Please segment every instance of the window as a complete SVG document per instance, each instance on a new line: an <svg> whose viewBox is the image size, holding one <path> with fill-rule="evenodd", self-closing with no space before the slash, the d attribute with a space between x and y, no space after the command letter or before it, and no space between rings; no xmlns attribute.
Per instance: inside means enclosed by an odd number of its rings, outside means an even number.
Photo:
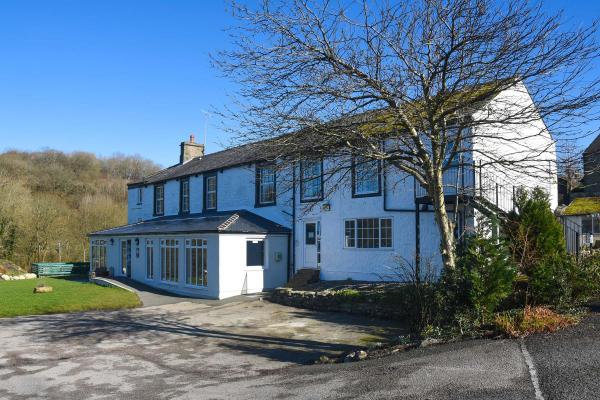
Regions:
<svg viewBox="0 0 600 400"><path fill-rule="evenodd" d="M189 213L190 209L190 185L189 178L185 178L180 181L180 213Z"/></svg>
<svg viewBox="0 0 600 400"><path fill-rule="evenodd" d="M582 216L582 234L600 234L600 217L595 214L590 215Z"/></svg>
<svg viewBox="0 0 600 400"><path fill-rule="evenodd" d="M143 187L139 187L136 189L137 205L141 205L143 202Z"/></svg>
<svg viewBox="0 0 600 400"><path fill-rule="evenodd" d="M246 261L247 266L264 266L264 240L248 240L247 243L247 263Z"/></svg>
<svg viewBox="0 0 600 400"><path fill-rule="evenodd" d="M217 178L216 173L205 177L204 185L205 199L204 205L205 210L215 210L217 207Z"/></svg>
<svg viewBox="0 0 600 400"><path fill-rule="evenodd" d="M105 240L92 240L91 255L91 263L92 271L95 271L97 269L106 269L106 244Z"/></svg>
<svg viewBox="0 0 600 400"><path fill-rule="evenodd" d="M273 164L268 166L257 166L256 171L256 195L257 205L273 205L276 201L276 182L275 167Z"/></svg>
<svg viewBox="0 0 600 400"><path fill-rule="evenodd" d="M157 215L163 215L164 213L164 186L165 185L161 184L159 185L155 185L154 188L154 214Z"/></svg>
<svg viewBox="0 0 600 400"><path fill-rule="evenodd" d="M165 239L161 241L161 278L163 281L178 282L179 258L179 241L171 239Z"/></svg>
<svg viewBox="0 0 600 400"><path fill-rule="evenodd" d="M186 285L201 286L206 287L208 283L207 258L207 240L201 239L188 239L185 241L186 267Z"/></svg>
<svg viewBox="0 0 600 400"><path fill-rule="evenodd" d="M356 226L356 221L354 220L346 220L345 223L345 247L355 247L356 245L356 236L355 232Z"/></svg>
<svg viewBox="0 0 600 400"><path fill-rule="evenodd" d="M353 196L358 197L371 196L380 194L380 162L377 160L368 160L363 157L356 157L353 161L353 173L352 177L353 187Z"/></svg>
<svg viewBox="0 0 600 400"><path fill-rule="evenodd" d="M308 245L315 245L316 243L316 223L306 223L305 228L305 244Z"/></svg>
<svg viewBox="0 0 600 400"><path fill-rule="evenodd" d="M300 166L301 172L301 201L308 201L321 200L323 196L323 168L322 161L303 161Z"/></svg>
<svg viewBox="0 0 600 400"><path fill-rule="evenodd" d="M359 219L345 220L344 232L345 240L344 245L348 248L392 248L392 218L365 218Z"/></svg>
<svg viewBox="0 0 600 400"><path fill-rule="evenodd" d="M153 240L146 240L146 278L149 279L154 279L154 245Z"/></svg>

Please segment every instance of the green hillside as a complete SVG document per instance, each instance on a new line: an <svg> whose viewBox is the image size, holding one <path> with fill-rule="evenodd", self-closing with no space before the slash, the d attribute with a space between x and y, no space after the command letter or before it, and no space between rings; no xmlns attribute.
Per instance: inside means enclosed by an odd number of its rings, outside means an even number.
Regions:
<svg viewBox="0 0 600 400"><path fill-rule="evenodd" d="M35 152L8 151L0 154L0 259L8 259L26 268L34 261L58 261L60 251L62 261L89 259L86 234L91 231L126 223L127 207L127 195L126 184L160 168L155 163L137 156L116 155L108 158L100 158L91 153L77 152L68 154L53 150Z"/></svg>

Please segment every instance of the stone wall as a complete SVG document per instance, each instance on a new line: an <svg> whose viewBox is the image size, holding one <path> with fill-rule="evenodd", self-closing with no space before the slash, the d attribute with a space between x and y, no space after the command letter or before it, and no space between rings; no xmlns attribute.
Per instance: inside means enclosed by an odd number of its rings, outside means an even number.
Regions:
<svg viewBox="0 0 600 400"><path fill-rule="evenodd" d="M336 295L336 292L327 290L318 292L294 290L290 288L277 288L271 294L270 301L284 305L321 311L340 312L363 315L385 319L395 319L399 320L407 318L406 311L395 305L383 304L367 298L365 301L353 301L343 296Z"/></svg>

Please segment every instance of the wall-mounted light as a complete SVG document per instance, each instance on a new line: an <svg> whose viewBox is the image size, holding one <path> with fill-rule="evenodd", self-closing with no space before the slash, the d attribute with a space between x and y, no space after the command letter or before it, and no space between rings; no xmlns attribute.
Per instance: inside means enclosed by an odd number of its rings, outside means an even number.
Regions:
<svg viewBox="0 0 600 400"><path fill-rule="evenodd" d="M136 246L139 246L139 238L136 238L135 241Z"/></svg>
<svg viewBox="0 0 600 400"><path fill-rule="evenodd" d="M111 237L110 241L111 247L114 243L114 239L112 238Z"/></svg>
<svg viewBox="0 0 600 400"><path fill-rule="evenodd" d="M321 204L321 210L324 211L330 211L331 209L331 204L328 202Z"/></svg>

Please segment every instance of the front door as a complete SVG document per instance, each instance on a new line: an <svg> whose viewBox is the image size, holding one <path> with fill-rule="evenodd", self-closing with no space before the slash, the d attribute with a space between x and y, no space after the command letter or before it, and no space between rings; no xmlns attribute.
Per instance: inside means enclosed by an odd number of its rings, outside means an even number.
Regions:
<svg viewBox="0 0 600 400"><path fill-rule="evenodd" d="M121 259L122 275L124 276L131 277L131 240L121 240Z"/></svg>
<svg viewBox="0 0 600 400"><path fill-rule="evenodd" d="M311 221L305 222L304 229L304 268L320 268L321 259L321 226L320 221Z"/></svg>

